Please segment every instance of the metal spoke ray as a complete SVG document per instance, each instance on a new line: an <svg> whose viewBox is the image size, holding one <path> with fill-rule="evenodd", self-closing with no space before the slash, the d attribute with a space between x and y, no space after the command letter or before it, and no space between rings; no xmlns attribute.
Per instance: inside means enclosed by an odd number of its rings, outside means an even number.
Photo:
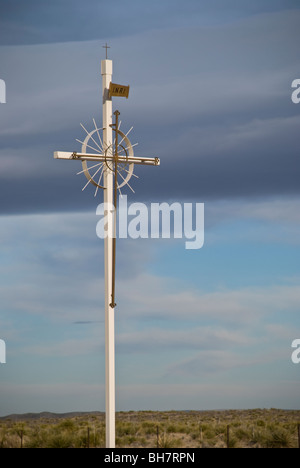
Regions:
<svg viewBox="0 0 300 468"><path fill-rule="evenodd" d="M98 166L99 165L103 165L104 163L102 162L100 162L88 168L90 170ZM87 171L85 169L81 171L76 174L77 175L79 175Z"/></svg>
<svg viewBox="0 0 300 468"><path fill-rule="evenodd" d="M120 146L121 144L124 140L129 134L132 130L133 128L133 126L132 126L125 136L123 138L119 143Z"/></svg>
<svg viewBox="0 0 300 468"><path fill-rule="evenodd" d="M90 178L84 187L83 187L82 191L84 191L87 186L88 186L88 184L92 182L93 178L91 178L91 180ZM95 173L94 172L93 177L95 177L95 176L101 169L101 167L99 167Z"/></svg>
<svg viewBox="0 0 300 468"><path fill-rule="evenodd" d="M103 143L101 137L99 133L99 130L96 124L96 122L94 118L93 117L93 121L95 128L96 129L100 144L101 144L102 150L103 152Z"/></svg>
<svg viewBox="0 0 300 468"><path fill-rule="evenodd" d="M128 182L128 181L125 180L125 179L119 171L118 169L117 171L118 173L123 180L123 181L127 183L125 184L129 186L128 187L133 191L131 192L135 193L134 189L132 188Z"/></svg>
<svg viewBox="0 0 300 468"><path fill-rule="evenodd" d="M139 178L139 176L135 175L137 174L132 173L126 169L124 168L121 169L129 174L132 174L130 175L136 178Z"/></svg>
<svg viewBox="0 0 300 468"><path fill-rule="evenodd" d="M100 151L92 146L88 144L86 144L86 146L94 150L94 152L95 150L97 154L102 154L103 152L103 150ZM76 139L76 141L82 144L84 144L84 142L78 139Z"/></svg>
<svg viewBox="0 0 300 468"><path fill-rule="evenodd" d="M127 149L132 148L138 145L139 143L138 142L125 148L125 150L129 150Z"/></svg>
<svg viewBox="0 0 300 468"><path fill-rule="evenodd" d="M98 192L99 187L101 180L104 170L104 163L100 174L99 179L97 184L98 184L95 191L94 197L96 197L96 196Z"/></svg>
<svg viewBox="0 0 300 468"><path fill-rule="evenodd" d="M80 124L82 128L86 131L87 135L90 135L90 137L99 149L101 153L103 150L103 148L101 148L91 134L86 129L83 125L82 123Z"/></svg>

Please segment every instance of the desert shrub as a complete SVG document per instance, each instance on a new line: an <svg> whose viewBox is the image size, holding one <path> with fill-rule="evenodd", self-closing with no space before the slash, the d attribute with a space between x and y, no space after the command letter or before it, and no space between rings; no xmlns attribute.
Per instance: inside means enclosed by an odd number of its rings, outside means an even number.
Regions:
<svg viewBox="0 0 300 468"><path fill-rule="evenodd" d="M165 433L162 433L164 434L159 435L158 443L158 447L161 448L179 448L181 445L181 441L180 439L171 437Z"/></svg>
<svg viewBox="0 0 300 468"><path fill-rule="evenodd" d="M67 433L62 433L60 434L54 434L49 437L47 443L47 448L72 448L73 446L73 436Z"/></svg>
<svg viewBox="0 0 300 468"><path fill-rule="evenodd" d="M5 428L1 428L0 433L0 448L5 448L6 444L7 437Z"/></svg>
<svg viewBox="0 0 300 468"><path fill-rule="evenodd" d="M259 427L265 427L266 425L265 421L260 419L261 420L257 420L256 425Z"/></svg>
<svg viewBox="0 0 300 468"><path fill-rule="evenodd" d="M123 445L130 445L134 443L139 439L133 435L128 435L123 438Z"/></svg>
<svg viewBox="0 0 300 468"><path fill-rule="evenodd" d="M180 423L172 423L168 425L167 424L166 431L168 433L176 433L189 434L192 430L189 426L188 424L182 423L178 422Z"/></svg>
<svg viewBox="0 0 300 468"><path fill-rule="evenodd" d="M215 438L216 434L214 430L212 429L214 428L209 427L204 430L203 429L204 438L206 439L210 439L208 440Z"/></svg>
<svg viewBox="0 0 300 468"><path fill-rule="evenodd" d="M105 432L102 428L91 430L88 436L88 432L87 427L83 428L85 429L81 429L81 431L76 433L76 436L73 442L75 448L101 447L105 447Z"/></svg>
<svg viewBox="0 0 300 468"><path fill-rule="evenodd" d="M251 436L249 441L250 445L257 445L263 447L265 443L265 436L263 431L261 430L253 429Z"/></svg>
<svg viewBox="0 0 300 468"><path fill-rule="evenodd" d="M279 427L277 428L269 431L265 438L265 446L268 448L289 448L293 445L292 444L291 434L284 429Z"/></svg>
<svg viewBox="0 0 300 468"><path fill-rule="evenodd" d="M58 424L57 427L60 430L74 431L76 427L76 426L75 422L71 419L65 419L65 420Z"/></svg>
<svg viewBox="0 0 300 468"><path fill-rule="evenodd" d="M143 432L146 435L152 435L157 433L157 426L161 426L155 422L151 421L143 421L141 425Z"/></svg>
<svg viewBox="0 0 300 468"><path fill-rule="evenodd" d="M177 430L177 426L173 423L174 424L169 424L166 428L166 432L169 433L173 433L178 432Z"/></svg>
<svg viewBox="0 0 300 468"><path fill-rule="evenodd" d="M234 432L235 437L239 440L250 440L251 436L249 430L243 427L238 427Z"/></svg>
<svg viewBox="0 0 300 468"><path fill-rule="evenodd" d="M117 433L119 437L121 437L125 435L135 435L137 432L138 428L135 424L119 422L116 425L116 433Z"/></svg>
<svg viewBox="0 0 300 468"><path fill-rule="evenodd" d="M191 432L190 435L193 441L194 440L198 440L198 439L200 440L201 435L199 430L197 430L199 431L195 430Z"/></svg>
<svg viewBox="0 0 300 468"><path fill-rule="evenodd" d="M48 437L48 433L45 429L40 431L37 427L30 435L29 439L27 439L25 446L28 448L42 448L46 447Z"/></svg>
<svg viewBox="0 0 300 468"><path fill-rule="evenodd" d="M229 448L235 448L237 445L238 444L238 440L236 436L234 435L236 434L230 434L229 441L228 449Z"/></svg>

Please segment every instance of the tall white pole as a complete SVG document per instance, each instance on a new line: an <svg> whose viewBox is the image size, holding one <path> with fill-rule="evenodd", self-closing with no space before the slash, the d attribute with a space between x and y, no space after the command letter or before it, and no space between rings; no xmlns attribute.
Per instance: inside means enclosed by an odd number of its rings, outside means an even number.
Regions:
<svg viewBox="0 0 300 468"><path fill-rule="evenodd" d="M106 448L115 448L115 304L115 290L114 286L115 278L115 246L116 227L117 185L114 184L114 172L117 177L117 163L124 160L124 156L118 154L118 121L119 111L115 112L116 118L115 127L116 135L115 142L113 141L112 116L112 100L109 92L110 84L112 81L112 61L107 59L107 54L106 59L101 61L102 88L103 94L103 138L104 154L96 154L55 151L54 158L59 159L76 160L81 159L83 165L88 161L92 161L103 162L105 216L107 221L105 228L104 251L105 275L105 388L106 410ZM132 155L129 149L129 154L125 159L126 163L152 165L156 166L160 164L159 158L137 158ZM88 179L86 186L91 182L97 185L89 173L86 165L83 171ZM110 94L124 96L124 92L120 93L115 91ZM132 174L127 171L128 175L124 181L126 184ZM128 97L129 86L121 88L127 88L127 95ZM127 138L128 149L131 145ZM128 137L119 132L124 137L122 141ZM111 162L111 168L107 166L109 161ZM93 132L88 134L89 139ZM108 47L106 44L106 52ZM94 174L94 177L99 170Z"/></svg>
<svg viewBox="0 0 300 468"><path fill-rule="evenodd" d="M112 289L113 240L114 224L114 214L110 208L107 214L107 234L104 241L105 283L105 367L106 389L106 448L115 448L115 325L114 308L111 307ZM112 60L101 60L101 70L103 90L103 133L104 147L108 147L113 143L112 130L112 100L109 96L109 85L112 80ZM107 166L104 171L104 204L105 208L113 206L113 173Z"/></svg>

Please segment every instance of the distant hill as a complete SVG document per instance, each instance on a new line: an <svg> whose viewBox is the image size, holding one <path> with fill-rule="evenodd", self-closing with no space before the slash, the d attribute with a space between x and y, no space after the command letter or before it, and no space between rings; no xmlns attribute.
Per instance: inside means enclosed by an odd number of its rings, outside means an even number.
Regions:
<svg viewBox="0 0 300 468"><path fill-rule="evenodd" d="M11 420L15 421L22 420L22 421L27 420L36 420L44 418L49 419L58 419L78 417L82 416L91 415L101 416L105 414L102 412L96 411L94 412L79 412L57 413L47 412L33 413L15 414L11 414L6 416L0 417L0 420Z"/></svg>

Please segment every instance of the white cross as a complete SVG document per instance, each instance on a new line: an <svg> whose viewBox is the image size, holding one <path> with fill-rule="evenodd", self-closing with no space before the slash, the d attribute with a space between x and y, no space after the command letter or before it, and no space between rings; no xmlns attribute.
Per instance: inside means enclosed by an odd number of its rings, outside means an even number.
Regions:
<svg viewBox="0 0 300 468"><path fill-rule="evenodd" d="M105 237L104 242L105 284L105 352L106 396L106 448L115 448L115 327L114 322L115 296L115 273L116 251L116 235ZM103 164L104 190L104 206L115 206L114 212L108 210L107 217L107 229L108 233L115 233L117 209L117 165L122 163L144 165L152 165L156 166L160 164L159 158L144 158L133 156L126 156L118 155L118 142L117 137L118 133L116 130L115 152L109 151L105 151L101 154L70 152L64 152L60 151L54 152L54 158L61 159L104 162L108 163L111 162L115 170L110 169L109 164ZM115 112L116 118L116 123L112 124L112 100L109 96L109 87L112 80L112 60L101 60L101 67L103 98L103 142L108 142L105 147L109 148L113 141L113 126L118 130L118 111Z"/></svg>

